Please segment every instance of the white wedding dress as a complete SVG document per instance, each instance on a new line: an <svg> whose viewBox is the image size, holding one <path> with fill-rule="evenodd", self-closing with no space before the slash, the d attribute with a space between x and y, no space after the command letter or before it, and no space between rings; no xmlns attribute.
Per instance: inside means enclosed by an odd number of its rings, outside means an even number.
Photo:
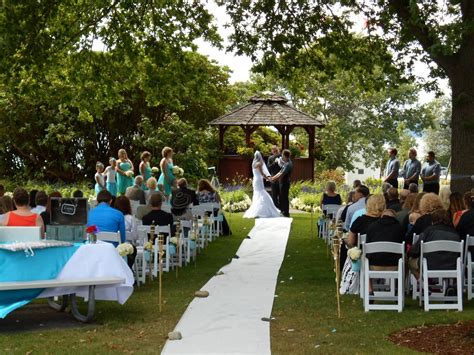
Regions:
<svg viewBox="0 0 474 355"><path fill-rule="evenodd" d="M261 155L258 151L255 154L254 162L252 164L253 179L252 183L253 187L253 192L252 203L248 210L245 213L243 217L246 218L271 218L280 216L280 211L276 208L270 195L265 189L263 179L264 178L261 173L256 167L256 163L260 162L264 165L265 164Z"/></svg>

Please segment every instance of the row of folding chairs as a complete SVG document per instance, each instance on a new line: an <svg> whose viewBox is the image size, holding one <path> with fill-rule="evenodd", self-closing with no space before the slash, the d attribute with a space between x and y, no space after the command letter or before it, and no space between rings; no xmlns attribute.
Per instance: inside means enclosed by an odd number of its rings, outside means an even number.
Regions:
<svg viewBox="0 0 474 355"><path fill-rule="evenodd" d="M403 309L405 292L412 288L412 295L414 299L419 298L420 305L424 306L425 311L437 309L454 309L462 312L463 306L463 290L466 289L468 301L473 298L473 275L474 267L469 247L474 247L474 237L467 237L465 242L445 241L421 242L420 265L420 279L418 280L410 273L408 277L405 276L406 264L405 244L384 242L365 243L365 235L360 235L359 240L363 251L360 275L360 294L363 299L365 311L376 310L396 310L400 313ZM400 255L397 270L389 271L370 270L368 255L375 253L391 253ZM428 268L426 256L431 253L441 253L455 253L459 255L456 261L456 268L452 270L433 270ZM454 287L448 283L455 281L456 289L455 296L446 295L447 287ZM372 280L383 281L383 283L373 283L373 295L369 295L369 285ZM376 304L371 301L395 301L395 304Z"/></svg>
<svg viewBox="0 0 474 355"><path fill-rule="evenodd" d="M322 206L323 215L321 221L319 225L319 237L325 240L325 241L329 246L332 242L332 238L333 236L330 227L331 223L336 223L336 215L342 205L327 204Z"/></svg>

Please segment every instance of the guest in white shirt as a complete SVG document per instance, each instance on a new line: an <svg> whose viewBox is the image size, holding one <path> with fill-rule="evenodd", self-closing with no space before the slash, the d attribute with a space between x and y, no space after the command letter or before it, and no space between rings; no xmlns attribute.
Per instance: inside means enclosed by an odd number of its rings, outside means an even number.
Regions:
<svg viewBox="0 0 474 355"><path fill-rule="evenodd" d="M35 201L36 207L32 208L30 212L35 213L39 215L44 212L46 211L46 207L48 202L48 197L45 191L38 191L35 197Z"/></svg>

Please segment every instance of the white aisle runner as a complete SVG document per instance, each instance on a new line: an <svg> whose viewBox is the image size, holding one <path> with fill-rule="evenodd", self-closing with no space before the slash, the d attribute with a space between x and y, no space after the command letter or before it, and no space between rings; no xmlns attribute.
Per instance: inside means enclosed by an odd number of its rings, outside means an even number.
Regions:
<svg viewBox="0 0 474 355"><path fill-rule="evenodd" d="M183 340L167 341L163 350L162 354L270 354L270 322L262 321L262 317L270 317L273 304L278 274L282 263L291 226L292 218L272 218L270 219L255 219L255 226L249 234L252 239L244 239L237 253L240 259L232 259L232 262L221 269L224 275L216 276L209 280L202 288L211 294L208 298L194 298L174 330L182 332Z"/></svg>

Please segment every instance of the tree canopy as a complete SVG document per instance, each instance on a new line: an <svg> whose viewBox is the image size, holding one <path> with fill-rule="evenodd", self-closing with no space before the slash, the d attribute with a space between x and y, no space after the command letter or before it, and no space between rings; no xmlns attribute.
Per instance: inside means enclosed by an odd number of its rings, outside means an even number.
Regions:
<svg viewBox="0 0 474 355"><path fill-rule="evenodd" d="M474 131L474 68L471 61L474 56L474 4L468 0L442 2L438 1L385 0L376 2L368 0L315 2L311 1L278 1L274 0L238 1L218 1L226 8L232 19L232 48L241 53L246 53L256 59L261 55L260 70L274 70L279 58L283 56L294 58L293 68L308 65L326 67L325 62L316 56L306 60L300 53L314 47L333 54L348 65L357 63L365 68L372 68L380 46L387 46L393 55L385 57L389 69L392 65L397 68L401 76L409 80L413 79L413 64L420 59L431 67L431 78L419 78L429 88L435 86L435 78L448 77L452 90L452 167L455 178L451 183L454 190L466 190L472 187L470 175L474 174L474 161L469 158L469 152L474 149L474 143L471 138ZM365 21L363 32L370 49L365 54L351 52L355 19Z"/></svg>

